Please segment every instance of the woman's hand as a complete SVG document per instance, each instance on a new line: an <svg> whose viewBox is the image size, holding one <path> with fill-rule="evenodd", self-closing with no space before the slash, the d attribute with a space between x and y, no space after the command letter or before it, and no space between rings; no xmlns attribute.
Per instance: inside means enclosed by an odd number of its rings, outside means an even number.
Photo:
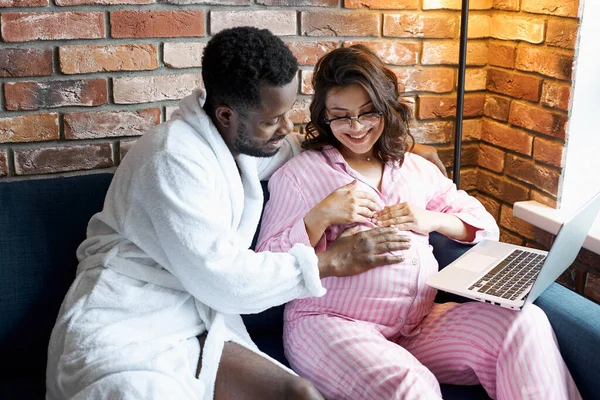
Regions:
<svg viewBox="0 0 600 400"><path fill-rule="evenodd" d="M384 227L392 226L401 231L411 230L411 231L422 234L427 234L438 229L439 217L440 213L429 211L408 203L402 203L390 206L384 208L373 216L373 221L377 226Z"/></svg>
<svg viewBox="0 0 600 400"><path fill-rule="evenodd" d="M370 192L357 190L358 184L356 180L348 184L337 189L310 210L304 218L305 225L310 239L311 245L315 246L325 231L330 225L339 224L363 223L370 222L373 215L378 209L376 195Z"/></svg>

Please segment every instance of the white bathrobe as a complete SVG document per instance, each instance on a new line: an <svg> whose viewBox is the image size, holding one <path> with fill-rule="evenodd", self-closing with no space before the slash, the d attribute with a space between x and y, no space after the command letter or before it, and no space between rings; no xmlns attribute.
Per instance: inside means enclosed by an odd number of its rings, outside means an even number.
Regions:
<svg viewBox="0 0 600 400"><path fill-rule="evenodd" d="M262 159L245 156L233 157L215 127L202 109L204 92L196 91L182 101L173 119L154 128L137 141L116 172L107 194L103 210L91 218L86 239L77 250L79 262L76 279L65 297L50 341L47 374L47 399L213 399L215 378L224 342L233 341L261 354L250 339L239 314L256 313L297 298L322 295L326 292L320 281L314 249L297 244L289 253L253 253L249 248L260 217L263 199L260 183L299 149L293 137L287 138L278 156ZM209 330L203 353L202 369L199 380L194 377L199 349L196 336Z"/></svg>

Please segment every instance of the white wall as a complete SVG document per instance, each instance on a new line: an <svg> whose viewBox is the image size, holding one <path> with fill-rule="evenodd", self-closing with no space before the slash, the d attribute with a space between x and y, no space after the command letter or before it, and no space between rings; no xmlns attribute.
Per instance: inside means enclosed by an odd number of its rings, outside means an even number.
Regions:
<svg viewBox="0 0 600 400"><path fill-rule="evenodd" d="M565 172L561 193L560 208L567 210L575 210L600 190L600 0L585 0L579 41L579 45L575 52L576 64L574 82L574 93L572 111L567 129L566 157Z"/></svg>

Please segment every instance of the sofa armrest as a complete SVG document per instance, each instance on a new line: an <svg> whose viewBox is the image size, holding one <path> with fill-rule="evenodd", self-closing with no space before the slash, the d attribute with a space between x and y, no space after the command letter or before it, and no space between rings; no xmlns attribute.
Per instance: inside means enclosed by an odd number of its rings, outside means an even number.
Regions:
<svg viewBox="0 0 600 400"><path fill-rule="evenodd" d="M600 338L600 305L593 302L557 283L553 283L534 303L545 312L554 330L563 357L584 399L600 399L600 369L596 366L600 365ZM440 234L432 233L430 237L430 243L433 247L433 251L441 270L467 251L471 246L455 242ZM436 302L455 301L470 301L461 297L439 291Z"/></svg>
<svg viewBox="0 0 600 400"><path fill-rule="evenodd" d="M584 399L600 399L600 354L600 306L557 283L553 283L534 303L545 312L554 330L563 357Z"/></svg>

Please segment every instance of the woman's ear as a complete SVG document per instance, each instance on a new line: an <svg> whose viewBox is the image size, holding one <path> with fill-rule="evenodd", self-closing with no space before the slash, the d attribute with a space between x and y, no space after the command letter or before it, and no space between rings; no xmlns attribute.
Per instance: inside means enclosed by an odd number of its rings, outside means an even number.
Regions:
<svg viewBox="0 0 600 400"><path fill-rule="evenodd" d="M215 116L217 120L223 127L228 128L233 124L236 117L235 112L229 107L225 105L219 105L215 110Z"/></svg>

